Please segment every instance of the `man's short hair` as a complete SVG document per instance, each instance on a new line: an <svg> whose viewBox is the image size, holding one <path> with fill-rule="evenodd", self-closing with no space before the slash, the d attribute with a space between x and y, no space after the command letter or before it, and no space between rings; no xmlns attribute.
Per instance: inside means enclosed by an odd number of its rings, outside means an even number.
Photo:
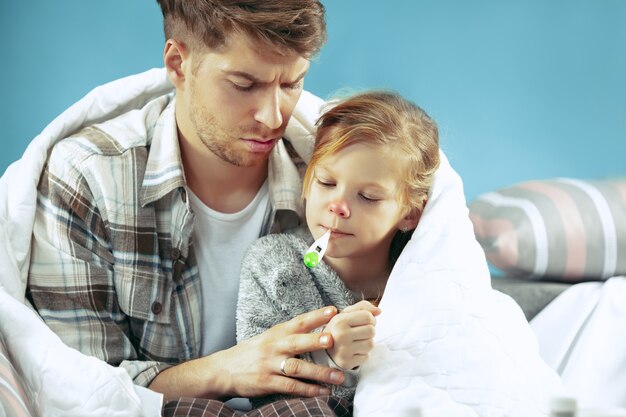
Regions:
<svg viewBox="0 0 626 417"><path fill-rule="evenodd" d="M278 53L284 54L294 52L309 59L319 51L326 40L325 7L317 0L157 0L164 16L164 28L166 39L174 39L185 44L191 50L208 48L213 49L223 46L231 33L242 33L252 40L268 46Z"/></svg>

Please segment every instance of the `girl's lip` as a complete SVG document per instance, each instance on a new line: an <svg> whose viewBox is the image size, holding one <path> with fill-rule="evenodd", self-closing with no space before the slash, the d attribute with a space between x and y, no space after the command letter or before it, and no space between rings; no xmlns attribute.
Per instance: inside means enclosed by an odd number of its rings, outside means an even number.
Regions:
<svg viewBox="0 0 626 417"><path fill-rule="evenodd" d="M337 237L350 235L352 234L348 233L335 229L324 227L326 226L322 226L323 228L328 230L329 229L331 230L331 237L335 236Z"/></svg>

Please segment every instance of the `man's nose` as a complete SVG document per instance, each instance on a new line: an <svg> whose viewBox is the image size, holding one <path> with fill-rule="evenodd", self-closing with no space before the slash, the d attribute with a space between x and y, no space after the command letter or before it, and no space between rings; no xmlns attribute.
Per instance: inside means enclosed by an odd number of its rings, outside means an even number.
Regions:
<svg viewBox="0 0 626 417"><path fill-rule="evenodd" d="M269 89L263 96L255 115L255 120L263 124L273 130L278 129L283 124L283 119L281 111L281 91L279 87L275 89Z"/></svg>
<svg viewBox="0 0 626 417"><path fill-rule="evenodd" d="M334 201L329 204L329 211L342 218L346 218L350 217L350 211L349 207L347 203L344 199L339 199Z"/></svg>

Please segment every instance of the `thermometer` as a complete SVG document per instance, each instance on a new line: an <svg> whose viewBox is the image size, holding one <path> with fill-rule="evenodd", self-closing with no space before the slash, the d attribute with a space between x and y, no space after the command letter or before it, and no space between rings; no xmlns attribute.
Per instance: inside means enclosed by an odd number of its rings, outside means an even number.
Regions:
<svg viewBox="0 0 626 417"><path fill-rule="evenodd" d="M303 259L305 265L309 268L313 268L317 266L321 260L324 255L328 245L331 232L328 228L327 232L318 239L310 246L305 255Z"/></svg>

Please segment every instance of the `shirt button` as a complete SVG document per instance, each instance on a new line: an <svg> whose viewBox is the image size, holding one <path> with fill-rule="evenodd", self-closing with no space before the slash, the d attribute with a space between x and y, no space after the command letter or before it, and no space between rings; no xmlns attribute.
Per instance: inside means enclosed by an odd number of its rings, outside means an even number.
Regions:
<svg viewBox="0 0 626 417"><path fill-rule="evenodd" d="M171 254L173 261L178 261L181 255L181 251L177 248L173 248L171 252Z"/></svg>
<svg viewBox="0 0 626 417"><path fill-rule="evenodd" d="M160 314L162 312L162 308L163 308L161 303L157 301L156 301L152 304L151 309L152 313L156 315Z"/></svg>
<svg viewBox="0 0 626 417"><path fill-rule="evenodd" d="M185 189L182 189L181 192L181 199L183 203L186 203L187 199L187 193Z"/></svg>

